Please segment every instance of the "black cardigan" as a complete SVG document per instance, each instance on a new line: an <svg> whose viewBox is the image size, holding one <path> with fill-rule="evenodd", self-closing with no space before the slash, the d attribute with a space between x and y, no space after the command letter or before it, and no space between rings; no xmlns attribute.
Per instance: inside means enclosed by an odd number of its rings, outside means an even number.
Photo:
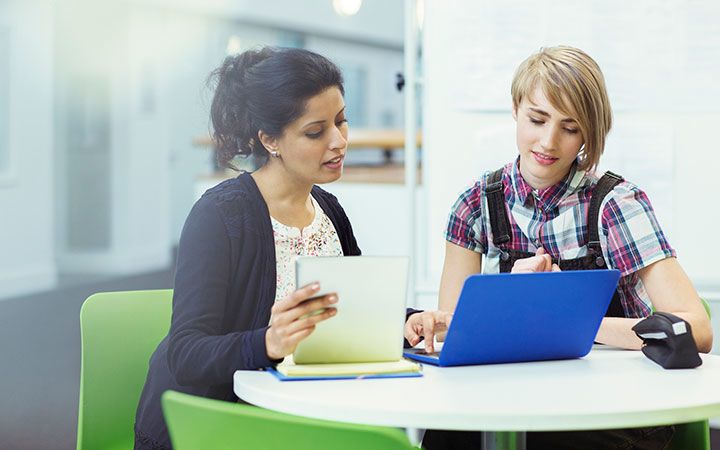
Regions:
<svg viewBox="0 0 720 450"><path fill-rule="evenodd" d="M276 267L274 239L269 212L258 188L249 173L243 173L234 179L226 181L207 191L192 209L185 223L179 244L174 289L172 321L168 336L160 343L150 360L149 372L141 397L136 416L136 449L158 449L171 448L160 405L160 395L169 389L221 400L238 401L233 392L232 376L236 370L264 368L278 362L267 359L265 336L276 293ZM315 186L311 193L334 225L345 255L361 255L346 214L333 195Z"/></svg>

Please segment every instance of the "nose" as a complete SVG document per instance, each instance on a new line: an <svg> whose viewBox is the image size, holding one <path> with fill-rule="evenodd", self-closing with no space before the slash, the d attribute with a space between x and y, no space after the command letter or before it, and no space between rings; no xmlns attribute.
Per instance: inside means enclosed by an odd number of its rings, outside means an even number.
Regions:
<svg viewBox="0 0 720 450"><path fill-rule="evenodd" d="M560 131L560 127L553 125L548 125L544 130L540 142L541 147L545 150L555 150L557 146L557 142L559 135Z"/></svg>
<svg viewBox="0 0 720 450"><path fill-rule="evenodd" d="M332 130L331 138L329 144L330 149L336 151L346 149L348 141L347 136L347 130L337 126L334 126Z"/></svg>

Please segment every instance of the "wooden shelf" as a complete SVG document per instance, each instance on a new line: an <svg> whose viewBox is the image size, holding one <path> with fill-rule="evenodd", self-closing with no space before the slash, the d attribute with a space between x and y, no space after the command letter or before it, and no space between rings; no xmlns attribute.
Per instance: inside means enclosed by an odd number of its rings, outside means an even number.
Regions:
<svg viewBox="0 0 720 450"><path fill-rule="evenodd" d="M388 165L370 166L346 166L343 171L343 175L338 182L343 183L354 183L383 184L402 185L405 183L404 176L404 168L402 164L393 163ZM238 172L228 170L212 174L199 176L198 180L218 183L226 179L237 177ZM417 184L421 185L422 170L419 168L416 175Z"/></svg>
<svg viewBox="0 0 720 450"><path fill-rule="evenodd" d="M391 152L404 149L405 138L403 129L378 129L350 128L348 142L348 149L382 149L385 153L385 159L383 164L371 165L355 165L345 166L343 175L339 182L348 183L395 184L400 185L404 184L404 167L402 163L392 162ZM193 145L201 147L213 147L213 142L210 136L200 136L193 139ZM204 177L220 180L235 176L236 172L230 171ZM422 135L418 131L416 144L419 148L422 144ZM421 182L421 169L419 167L416 178L419 185Z"/></svg>
<svg viewBox="0 0 720 450"><path fill-rule="evenodd" d="M345 183L360 183L383 184L394 184L401 185L405 183L405 170L403 164L395 163L390 164L373 166L346 166L343 171L343 175L338 182ZM421 184L422 169L418 168L416 175L417 185Z"/></svg>
<svg viewBox="0 0 720 450"><path fill-rule="evenodd" d="M401 129L377 129L351 128L349 132L348 141L348 148L361 149L365 148L370 149L397 150L403 150L405 141L404 131ZM192 142L194 146L203 147L213 147L213 142L211 137L208 135L194 138ZM422 144L422 135L418 131L416 144L419 148Z"/></svg>
<svg viewBox="0 0 720 450"><path fill-rule="evenodd" d="M351 128L349 132L348 141L348 148L379 148L385 150L403 150L405 145L405 132L401 129L373 129ZM422 136L419 131L416 135L416 146L421 148L422 142Z"/></svg>

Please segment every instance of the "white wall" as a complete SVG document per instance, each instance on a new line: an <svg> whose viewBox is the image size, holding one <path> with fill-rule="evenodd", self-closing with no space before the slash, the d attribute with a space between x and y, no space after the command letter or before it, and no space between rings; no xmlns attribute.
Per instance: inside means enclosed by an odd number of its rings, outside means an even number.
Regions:
<svg viewBox="0 0 720 450"><path fill-rule="evenodd" d="M399 47L403 45L403 1L364 0L361 8L355 16L341 17L334 12L331 0L305 0L301 1L291 0L116 0L145 5L154 5L178 11L182 10L195 14L229 18L273 27L297 30L312 34L337 37Z"/></svg>
<svg viewBox="0 0 720 450"><path fill-rule="evenodd" d="M57 64L58 95L56 108L58 112L56 144L60 162L57 196L58 218L57 248L59 269L65 273L127 274L165 268L170 263L171 243L169 228L169 137L172 132L168 125L168 107L162 96L162 80L164 45L161 13L121 3L100 4L68 1L58 5ZM96 83L99 87L89 95L82 95L83 83ZM87 102L97 106L88 109Z"/></svg>
<svg viewBox="0 0 720 450"><path fill-rule="evenodd" d="M10 58L9 98L1 98L0 102L8 102L10 164L8 171L0 175L0 298L6 297L53 286L56 279L53 246L54 225L52 196L53 176L52 130L53 124L52 101L53 86L52 63L52 33L53 27L52 2L39 0L25 1L0 1L0 27L9 30L10 54L0 54L0 58Z"/></svg>
<svg viewBox="0 0 720 450"><path fill-rule="evenodd" d="M127 134L119 132L113 144L114 161L118 162L113 185L114 201L117 207L113 220L115 231L113 243L115 253L124 254L133 271L167 267L170 262L170 251L171 241L169 229L170 211L170 195L169 140L174 131L169 124L169 104L163 100L164 80L163 73L169 70L162 56L166 48L164 39L157 38L165 35L165 26L159 26L164 13L138 8L132 8L128 17L127 70L122 86L117 95L124 107L117 120L127 128Z"/></svg>
<svg viewBox="0 0 720 450"><path fill-rule="evenodd" d="M661 222L679 256L679 260L701 291L720 285L720 277L714 261L713 232L720 220L720 210L713 207L714 177L708 170L720 164L720 154L711 148L713 126L720 118L720 89L710 76L720 68L720 34L717 27L720 8L716 2L612 2L558 2L538 13L531 2L503 4L466 1L456 3L426 2L423 49L424 67L424 163L428 205L428 279L435 282L440 276L444 243L442 237L449 210L458 194L484 172L498 168L515 157L514 123L510 116L510 81L515 68L527 55L543 46L562 44L576 45L590 52L604 70L616 118L601 166L618 172L648 191Z"/></svg>
<svg viewBox="0 0 720 450"><path fill-rule="evenodd" d="M401 128L404 122L403 93L396 90L395 83L395 74L403 71L403 53L400 49L384 47L379 47L357 43L340 41L313 35L309 35L306 40L306 49L320 53L329 58L342 68L358 68L366 72L367 82L364 100L366 107L368 121L362 126L372 128ZM353 104L346 104L347 108L353 108ZM391 121L383 124L383 119Z"/></svg>

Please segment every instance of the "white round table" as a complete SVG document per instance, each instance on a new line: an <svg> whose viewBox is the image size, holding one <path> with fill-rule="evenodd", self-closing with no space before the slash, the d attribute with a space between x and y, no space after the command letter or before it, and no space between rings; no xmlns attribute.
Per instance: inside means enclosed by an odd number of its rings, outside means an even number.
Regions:
<svg viewBox="0 0 720 450"><path fill-rule="evenodd" d="M636 427L696 421L720 415L720 356L703 355L703 366L687 370L665 370L648 359L640 351L628 351L596 346L586 358L571 360L443 368L425 365L422 378L404 378L281 382L271 374L259 371L237 371L234 376L234 390L237 396L254 405L287 413L322 419L386 426L421 429L470 430L505 432L579 430Z"/></svg>

